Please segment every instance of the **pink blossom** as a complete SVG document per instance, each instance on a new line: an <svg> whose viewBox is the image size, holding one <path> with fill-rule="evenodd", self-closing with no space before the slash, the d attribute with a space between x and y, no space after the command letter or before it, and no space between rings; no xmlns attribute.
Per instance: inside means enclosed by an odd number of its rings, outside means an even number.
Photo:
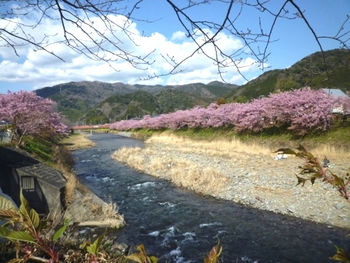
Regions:
<svg viewBox="0 0 350 263"><path fill-rule="evenodd" d="M17 140L18 144L20 144L21 140L24 135L34 135L49 136L55 134L66 134L68 130L66 125L61 122L61 117L54 109L55 104L52 100L39 97L34 92L20 91L19 92L3 94L0 95L0 120L8 121L13 133L13 138Z"/></svg>
<svg viewBox="0 0 350 263"><path fill-rule="evenodd" d="M110 129L125 130L141 128L158 129L164 128L179 129L187 127L192 128L198 128L232 126L236 130L240 132L259 132L272 127L282 127L293 131L298 134L302 135L308 132L317 130L324 131L330 128L331 123L334 117L331 110L336 106L342 105L346 112L350 112L350 98L335 98L325 93L321 90L312 90L308 88L303 89L272 94L265 98L256 99L248 103L233 103L218 105L214 103L205 108L197 107L187 110L182 110L167 114L163 114L156 117L145 116L142 120L127 120L114 123L110 125Z"/></svg>

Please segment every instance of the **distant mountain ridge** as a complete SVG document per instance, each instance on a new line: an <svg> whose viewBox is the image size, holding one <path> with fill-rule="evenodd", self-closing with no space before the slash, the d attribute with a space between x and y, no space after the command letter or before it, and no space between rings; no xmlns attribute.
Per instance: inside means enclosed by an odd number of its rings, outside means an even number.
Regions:
<svg viewBox="0 0 350 263"><path fill-rule="evenodd" d="M350 92L350 50L338 49L324 52L327 65L325 66L320 52L309 55L287 69L279 69L268 71L242 86L214 81L207 84L199 83L194 83L183 85L170 85L166 86L156 85L143 85L137 84L133 85L121 83L107 83L95 81L70 82L40 89L35 92L40 96L51 99L57 102L58 111L62 113L68 121L74 124L94 124L141 117L146 114L155 115L182 109L187 109L196 106L205 106L221 98L225 98L225 102L244 102L279 91L298 89L307 86L315 89L320 88L338 88L346 92Z"/></svg>
<svg viewBox="0 0 350 263"><path fill-rule="evenodd" d="M321 52L317 52L306 57L296 63L287 69L278 69L265 72L265 73L234 90L230 94L226 96L226 101L233 101L244 102L260 96L266 96L271 93L279 91L284 91L298 89L302 87L309 86L314 89L325 88L337 88L342 90L345 92L350 91L350 50L340 49L333 50L327 51L324 54L326 61L326 65L324 65Z"/></svg>
<svg viewBox="0 0 350 263"><path fill-rule="evenodd" d="M198 105L205 106L209 103L209 100L174 89L163 89L159 93L153 94L143 91L137 91L132 93L120 95L112 95L102 102L87 112L84 119L87 124L94 124L112 122L119 120L135 118L141 118L145 115L158 115L164 113L172 112L178 110L191 108Z"/></svg>
<svg viewBox="0 0 350 263"><path fill-rule="evenodd" d="M81 81L83 82L72 82L61 84L51 87L46 87L35 91L39 96L52 99L57 102L58 111L62 113L69 122L74 123L83 123L92 124L120 120L120 119L140 117L145 114L159 114L176 110L191 108L197 105L205 106L214 101L229 94L238 85L224 83L216 81L207 84L199 83L195 83L183 85L170 85L166 86L156 85L133 85L121 83L112 83Z"/></svg>

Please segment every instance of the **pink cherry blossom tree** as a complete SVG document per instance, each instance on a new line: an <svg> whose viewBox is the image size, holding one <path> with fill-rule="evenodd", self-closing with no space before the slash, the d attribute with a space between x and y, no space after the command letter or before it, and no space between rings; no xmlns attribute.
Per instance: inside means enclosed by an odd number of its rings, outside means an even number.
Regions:
<svg viewBox="0 0 350 263"><path fill-rule="evenodd" d="M0 94L0 120L9 122L9 127L12 133L11 141L16 144L17 147L21 145L24 136L28 135L49 137L54 135L67 134L68 130L67 126L61 122L61 117L54 109L55 104L52 100L39 97L34 92L21 91L13 93Z"/></svg>
<svg viewBox="0 0 350 263"><path fill-rule="evenodd" d="M345 112L350 112L350 98L336 98L320 90L312 90L308 88L303 89L272 94L265 98L256 99L248 103L231 103L219 105L212 104L205 108L197 107L187 110L181 110L171 113L165 114L155 117L146 116L141 120L126 120L114 123L110 125L110 129L125 130L141 128L156 129L167 128L174 129L179 129L187 127L192 128L222 127L230 126L239 132L260 132L266 129L273 127L290 130L296 134L300 135L304 135L312 131L325 131L329 129L335 116L332 112L333 107L342 107Z"/></svg>

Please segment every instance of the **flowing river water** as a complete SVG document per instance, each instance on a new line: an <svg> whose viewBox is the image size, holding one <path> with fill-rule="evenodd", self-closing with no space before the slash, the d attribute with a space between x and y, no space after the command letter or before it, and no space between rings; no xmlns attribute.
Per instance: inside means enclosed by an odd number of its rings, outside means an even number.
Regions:
<svg viewBox="0 0 350 263"><path fill-rule="evenodd" d="M114 160L110 156L117 149L121 147L143 147L143 141L111 134L95 134L90 137L96 144L94 148L78 150L73 153L76 160L75 170L81 181L105 201L111 199L118 204L120 213L124 214L127 226L117 233L117 240L135 246L143 242L149 254L159 257L159 262L203 262L203 258L216 243L219 238L223 248L222 262L303 262L334 262L329 259L335 252L335 245L350 250L350 238L345 236L350 232L342 229L314 223L303 220L246 207L230 202L202 196L174 186L168 182L136 171Z"/></svg>

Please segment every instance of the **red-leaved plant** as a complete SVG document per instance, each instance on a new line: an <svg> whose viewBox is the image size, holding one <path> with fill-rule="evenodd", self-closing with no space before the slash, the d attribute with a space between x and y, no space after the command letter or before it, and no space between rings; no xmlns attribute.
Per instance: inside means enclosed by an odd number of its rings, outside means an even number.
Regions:
<svg viewBox="0 0 350 263"><path fill-rule="evenodd" d="M24 262L27 260L35 260L41 262L45 262L54 263L59 262L59 255L56 249L56 243L68 226L70 222L65 221L64 225L56 231L50 241L41 235L41 227L39 215L34 209L30 208L27 201L21 191L20 194L20 199L21 203L18 210L11 201L0 195L0 219L5 219L6 223L0 226L0 237L5 238L15 243L20 243L19 250L16 254L16 258L9 262ZM38 249L49 257L49 259L38 257L32 253L37 249Z"/></svg>
<svg viewBox="0 0 350 263"><path fill-rule="evenodd" d="M280 152L284 154L291 154L305 160L304 165L300 167L300 173L303 177L297 175L298 185L300 184L303 185L309 180L313 185L316 179L321 179L321 180L334 186L345 199L349 200L350 198L349 185L350 187L350 167L348 173L343 177L337 175L331 171L328 167L324 167L321 163L313 154L309 152L300 144L296 151L289 148L282 148L277 150L276 152Z"/></svg>

